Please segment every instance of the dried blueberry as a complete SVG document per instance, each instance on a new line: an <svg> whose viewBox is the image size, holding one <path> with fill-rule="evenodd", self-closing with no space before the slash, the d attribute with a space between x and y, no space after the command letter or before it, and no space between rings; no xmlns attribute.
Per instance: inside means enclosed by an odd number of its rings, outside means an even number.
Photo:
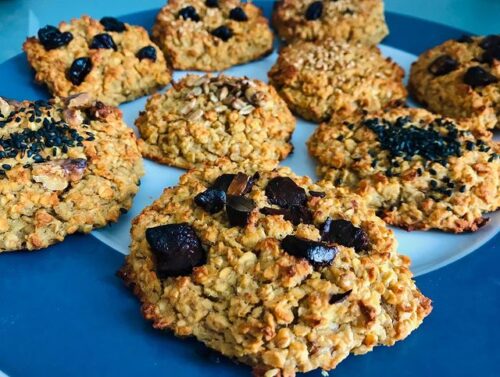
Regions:
<svg viewBox="0 0 500 377"><path fill-rule="evenodd" d="M348 290L348 291L342 293L336 294L332 294L329 300L329 304L335 304L343 301L351 294L352 290Z"/></svg>
<svg viewBox="0 0 500 377"><path fill-rule="evenodd" d="M249 216L256 206L253 200L247 198L242 196L236 196L228 195L226 202L226 211L230 225L233 226L246 226L248 222Z"/></svg>
<svg viewBox="0 0 500 377"><path fill-rule="evenodd" d="M213 30L211 32L212 35L220 39L225 42L229 40L233 35L233 34L232 30L228 27L223 25L224 26L220 26Z"/></svg>
<svg viewBox="0 0 500 377"><path fill-rule="evenodd" d="M485 50L482 56L481 61L485 63L492 64L494 60L496 60L500 61L500 45L496 45L491 47L487 50Z"/></svg>
<svg viewBox="0 0 500 377"><path fill-rule="evenodd" d="M69 32L61 32L58 28L48 25L38 30L38 38L40 42L44 47L47 50L55 49L67 45L73 39L73 35Z"/></svg>
<svg viewBox="0 0 500 377"><path fill-rule="evenodd" d="M186 6L179 11L178 16L184 18L182 19L188 20L188 19L193 21L196 22L200 21L200 17L197 12L195 8L192 6Z"/></svg>
<svg viewBox="0 0 500 377"><path fill-rule="evenodd" d="M232 9L231 10L229 14L229 18L234 20L236 21L243 22L248 20L248 18L244 10L240 7L236 7Z"/></svg>
<svg viewBox="0 0 500 377"><path fill-rule="evenodd" d="M323 11L323 2L321 1L314 1L314 2L310 4L306 10L305 14L305 18L310 21L319 19L322 15Z"/></svg>
<svg viewBox="0 0 500 377"><path fill-rule="evenodd" d="M311 191L313 190L309 191L309 195L313 197L316 197L323 198L327 195L326 194L325 192L315 191Z"/></svg>
<svg viewBox="0 0 500 377"><path fill-rule="evenodd" d="M148 59L152 61L156 61L157 57L156 49L152 46L146 46L142 48L137 52L136 56L139 60Z"/></svg>
<svg viewBox="0 0 500 377"><path fill-rule="evenodd" d="M479 66L475 66L468 69L464 75L463 79L464 83L472 87L473 88L486 86L490 84L498 82L498 78L493 75Z"/></svg>
<svg viewBox="0 0 500 377"><path fill-rule="evenodd" d="M264 207L259 211L265 215L283 215L284 219L291 222L295 225L304 224L313 224L313 216L311 212L307 207L303 206L293 206L289 208L278 208Z"/></svg>
<svg viewBox="0 0 500 377"><path fill-rule="evenodd" d="M265 192L269 202L277 205L283 208L287 208L293 206L304 206L307 201L305 190L297 185L293 180L287 177L275 177L269 181L266 187Z"/></svg>
<svg viewBox="0 0 500 377"><path fill-rule="evenodd" d="M113 17L104 17L102 18L101 18L100 22L104 27L106 31L118 32L122 32L126 30L126 27L124 23Z"/></svg>
<svg viewBox="0 0 500 377"><path fill-rule="evenodd" d="M435 76L441 76L450 73L458 68L459 64L454 58L448 55L442 55L434 60L428 67L428 71Z"/></svg>
<svg viewBox="0 0 500 377"><path fill-rule="evenodd" d="M201 193L195 196L194 200L197 205L201 207L205 210L210 213L216 213L222 210L226 202L226 193L219 189L213 188L209 188Z"/></svg>
<svg viewBox="0 0 500 377"><path fill-rule="evenodd" d="M472 37L464 34L460 37L456 39L455 40L460 43L472 43L473 41Z"/></svg>
<svg viewBox="0 0 500 377"><path fill-rule="evenodd" d="M485 37L484 37L479 44L480 46L481 47L486 50L491 48L495 46L499 46L500 44L500 35L489 35Z"/></svg>
<svg viewBox="0 0 500 377"><path fill-rule="evenodd" d="M189 275L194 267L204 264L206 260L206 254L203 248L200 240L191 226L185 223L179 224L170 224L146 229L146 239L150 246L156 258L156 268L157 274L161 277Z"/></svg>
<svg viewBox="0 0 500 377"><path fill-rule="evenodd" d="M334 246L330 246L326 243L303 239L292 235L288 235L281 241L281 245L285 252L299 258L304 258L315 267L319 267L328 266L332 264L335 257L339 250Z"/></svg>
<svg viewBox="0 0 500 377"><path fill-rule="evenodd" d="M206 6L210 8L216 8L220 5L219 4L218 0L206 0L205 3Z"/></svg>
<svg viewBox="0 0 500 377"><path fill-rule="evenodd" d="M113 39L110 34L105 33L101 33L103 34L98 34L94 36L90 45L90 49L112 49L116 51L117 47Z"/></svg>
<svg viewBox="0 0 500 377"><path fill-rule="evenodd" d="M364 230L354 226L350 221L339 219L341 220L332 220L329 217L321 227L322 240L331 243L336 243L348 247L353 247L356 252L367 250L369 246L369 240L368 236Z"/></svg>
<svg viewBox="0 0 500 377"><path fill-rule="evenodd" d="M91 60L87 57L81 57L83 58L78 58L74 60L69 69L67 73L68 80L75 85L80 85L84 80L91 70L92 66Z"/></svg>

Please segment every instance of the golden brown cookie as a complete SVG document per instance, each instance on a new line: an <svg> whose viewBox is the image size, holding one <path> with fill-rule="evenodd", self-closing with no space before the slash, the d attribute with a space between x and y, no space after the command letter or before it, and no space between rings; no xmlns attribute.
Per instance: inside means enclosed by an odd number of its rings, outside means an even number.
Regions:
<svg viewBox="0 0 500 377"><path fill-rule="evenodd" d="M281 0L276 3L272 18L273 25L281 38L289 42L296 40L305 40L309 41L326 39L330 38L339 41L353 43L360 42L365 44L374 45L380 42L389 33L385 21L383 0L339 0L335 1L327 0Z"/></svg>
<svg viewBox="0 0 500 377"><path fill-rule="evenodd" d="M308 142L309 151L319 162L318 172L325 182L351 189L360 195L375 209L386 222L409 230L418 229L438 229L451 232L475 231L488 221L482 214L496 210L500 205L500 148L498 143L475 138L465 121L459 122L433 114L423 109L394 109L384 113L372 114L360 119L339 119L334 117L329 124L323 124L318 127Z"/></svg>
<svg viewBox="0 0 500 377"><path fill-rule="evenodd" d="M189 70L214 71L221 70L257 59L270 53L273 47L273 34L266 19L262 15L262 11L250 2L242 2L238 0L171 0L158 14L153 29L153 38L168 57L176 69Z"/></svg>
<svg viewBox="0 0 500 377"><path fill-rule="evenodd" d="M48 101L22 102L8 101L0 98L0 252L24 249L40 249L61 241L69 234L80 232L88 233L93 229L117 220L121 213L131 207L132 199L138 190L139 180L143 173L142 161L133 131L124 124L121 113L117 108L104 105L100 102L91 101L87 94Z"/></svg>
<svg viewBox="0 0 500 377"><path fill-rule="evenodd" d="M484 37L464 37L458 40L450 40L423 53L412 65L409 84L410 91L415 98L430 110L448 116L460 119L467 118L477 118L476 125L472 130L477 134L489 136L489 129L499 127L500 111L500 35L492 35Z"/></svg>
<svg viewBox="0 0 500 377"><path fill-rule="evenodd" d="M300 41L283 48L280 52L278 60L269 72L270 82L293 111L305 119L318 122L327 120L334 114L346 116L354 112L370 112L401 105L405 102L406 90L403 84L404 70L389 58L385 58L377 47L326 40L322 42L310 42Z"/></svg>
<svg viewBox="0 0 500 377"><path fill-rule="evenodd" d="M205 76L189 75L175 83L164 95L157 93L148 99L145 110L135 122L141 134L140 147L144 156L165 164L188 169L206 162L212 162L221 157L227 157L233 161L240 163L246 160L256 162L270 160L277 162L285 158L292 150L290 139L295 126L295 119L274 89L261 81L227 76Z"/></svg>
<svg viewBox="0 0 500 377"><path fill-rule="evenodd" d="M163 195L133 221L131 251L120 273L141 300L143 313L159 329L171 330L178 336L193 336L215 350L252 366L257 376L289 376L319 368L330 370L350 354L364 354L378 345L391 345L409 335L431 311L431 302L415 287L409 267L409 258L397 254L395 236L375 214L364 205L360 197L342 189L318 187L308 178L294 175L288 167L265 171L255 166L244 173L234 164L221 160L217 165L193 170L181 177L179 185L165 190Z"/></svg>
<svg viewBox="0 0 500 377"><path fill-rule="evenodd" d="M70 23L62 22L58 28L49 25L39 29L37 38L33 37L27 39L23 47L29 62L36 72L35 78L38 82L46 85L55 96L66 96L77 93L87 92L95 99L110 105L116 105L152 93L169 83L171 79L171 72L161 51L149 38L147 31L142 27L130 25L110 17L104 17L99 21L83 15L80 19L73 19Z"/></svg>

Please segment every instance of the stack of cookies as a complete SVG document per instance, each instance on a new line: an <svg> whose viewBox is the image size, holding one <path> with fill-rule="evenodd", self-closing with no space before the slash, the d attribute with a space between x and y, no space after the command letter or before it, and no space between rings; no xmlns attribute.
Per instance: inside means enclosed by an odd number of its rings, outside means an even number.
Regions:
<svg viewBox="0 0 500 377"><path fill-rule="evenodd" d="M45 26L23 46L37 80L56 97L50 101L20 102L0 98L0 251L44 248L75 232L88 232L115 220L130 208L143 174L141 155L165 165L191 170L132 221L130 254L119 273L140 299L144 316L157 328L170 330L180 337L192 336L227 356L251 365L256 376L289 376L319 368L329 371L350 354L364 354L378 345L393 345L418 327L431 310L431 302L415 287L408 258L398 253L396 240L387 223L410 230L438 229L449 232L476 231L487 222L483 215L500 207L500 146L490 138L500 116L500 36L465 37L426 51L412 67L409 90L428 110L407 108L403 70L376 46L388 33L381 0L283 0L276 3L271 22L284 45L268 74L269 84L254 79L223 74L189 74L172 84L172 70L220 71L270 55L275 36L258 6L237 0L172 0L158 14L150 36L145 29L108 16L98 20L85 16L57 26ZM293 151L291 139L297 122L293 114L319 124L307 144L322 180L316 182L277 165ZM123 121L118 105L152 93L135 122L140 139ZM171 83L165 92L156 92Z"/></svg>

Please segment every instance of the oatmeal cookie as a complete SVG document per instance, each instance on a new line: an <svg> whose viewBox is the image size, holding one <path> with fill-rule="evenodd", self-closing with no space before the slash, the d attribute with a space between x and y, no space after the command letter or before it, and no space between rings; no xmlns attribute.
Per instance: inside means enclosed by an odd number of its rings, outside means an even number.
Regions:
<svg viewBox="0 0 500 377"><path fill-rule="evenodd" d="M0 252L24 249L40 249L61 241L69 234L80 232L88 233L93 229L117 220L121 213L131 208L132 200L138 189L139 178L143 175L142 161L133 131L124 124L121 113L118 109L90 100L90 96L82 94L76 96L48 101L22 102L10 101L0 98Z"/></svg>
<svg viewBox="0 0 500 377"><path fill-rule="evenodd" d="M489 135L488 129L500 128L500 35L491 35L484 37L464 37L458 40L450 40L425 52L412 64L409 83L410 92L415 98L430 110L451 117L460 119L467 118L478 118L480 124L472 131L482 135Z"/></svg>
<svg viewBox="0 0 500 377"><path fill-rule="evenodd" d="M133 221L131 251L120 273L142 302L143 313L155 328L172 330L178 336L193 336L215 350L252 366L256 376L294 376L296 371L304 372L319 368L330 370L350 354L364 354L378 345L391 345L409 335L431 311L431 302L415 287L409 267L409 258L397 254L395 236L376 215L364 205L360 197L343 189L318 187L308 178L294 175L289 168L256 171L257 167L242 172L239 167L224 160L200 170L195 169L181 177L179 185L165 190L163 195Z"/></svg>
<svg viewBox="0 0 500 377"><path fill-rule="evenodd" d="M281 0L276 2L272 18L273 25L281 38L289 42L296 40L316 41L329 38L344 42L354 43L358 42L375 45L389 34L384 15L384 5L382 0L339 0L335 1L325 0Z"/></svg>
<svg viewBox="0 0 500 377"><path fill-rule="evenodd" d="M349 120L333 118L330 124L323 124L318 127L308 142L309 151L319 162L318 172L327 183L351 189L363 197L380 215L386 222L409 230L420 229L424 230L435 229L452 232L475 231L488 221L482 215L487 212L496 210L500 204L500 147L498 143L474 137L465 121L460 122L434 114L422 109L406 109L402 108Z"/></svg>
<svg viewBox="0 0 500 377"><path fill-rule="evenodd" d="M407 93L402 81L404 74L404 70L390 59L383 57L379 49L375 46L354 45L332 40L328 40L320 43L300 41L281 49L278 60L269 72L270 82L289 106L291 110L308 120L319 122L329 119L333 113L347 115L354 112L365 111L371 112L404 104Z"/></svg>
<svg viewBox="0 0 500 377"><path fill-rule="evenodd" d="M171 0L158 14L152 31L153 38L168 57L175 69L188 70L214 71L221 70L257 59L270 53L273 47L273 34L260 9L251 3L237 0Z"/></svg>
<svg viewBox="0 0 500 377"><path fill-rule="evenodd" d="M55 96L66 96L77 93L86 92L95 99L110 105L116 105L152 93L169 83L171 79L171 72L161 51L149 38L147 31L142 27L130 25L110 17L104 17L99 21L86 16L79 19L73 19L70 23L62 22L59 27L45 26L38 31L38 37L28 38L23 47L29 62L36 72L36 81L45 84Z"/></svg>
<svg viewBox="0 0 500 377"><path fill-rule="evenodd" d="M189 75L175 83L164 95L157 93L148 99L145 110L140 115L136 122L142 138L139 142L143 156L165 164L188 169L206 162L212 162L221 157L227 157L236 162L273 160L277 162L285 158L292 150L290 139L295 126L295 120L286 105L273 88L260 81L221 75L214 77L209 75L203 76Z"/></svg>

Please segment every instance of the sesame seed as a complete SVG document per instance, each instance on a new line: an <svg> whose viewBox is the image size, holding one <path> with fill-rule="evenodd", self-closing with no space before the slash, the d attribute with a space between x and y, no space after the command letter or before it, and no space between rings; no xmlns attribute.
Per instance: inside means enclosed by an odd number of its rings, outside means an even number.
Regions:
<svg viewBox="0 0 500 377"><path fill-rule="evenodd" d="M432 188L436 188L437 186L437 181L435 180L430 180L430 185Z"/></svg>
<svg viewBox="0 0 500 377"><path fill-rule="evenodd" d="M11 165L7 164L2 164L2 168L6 170L10 170L11 169Z"/></svg>

